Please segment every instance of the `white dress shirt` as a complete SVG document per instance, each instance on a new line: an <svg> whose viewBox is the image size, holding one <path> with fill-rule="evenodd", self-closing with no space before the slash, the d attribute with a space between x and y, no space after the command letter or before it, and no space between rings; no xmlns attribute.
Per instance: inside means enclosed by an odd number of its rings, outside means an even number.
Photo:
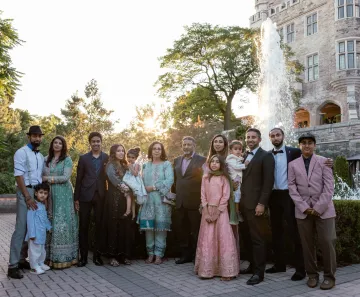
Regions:
<svg viewBox="0 0 360 297"><path fill-rule="evenodd" d="M29 144L17 150L14 156L14 176L23 176L24 180L26 186L30 185L34 186L42 182L42 174L44 163L44 159L43 155L39 152L33 152L31 144Z"/></svg>
<svg viewBox="0 0 360 297"><path fill-rule="evenodd" d="M273 189L278 190L287 190L288 188L287 167L287 159L285 145L283 145L280 149L276 149L274 148L275 151L279 151L281 150L284 152L282 153L273 154L275 161L274 178L274 185Z"/></svg>
<svg viewBox="0 0 360 297"><path fill-rule="evenodd" d="M247 154L246 160L244 161L248 161L250 162L252 160L259 148L259 145L258 147L251 151L250 152L254 153L252 154Z"/></svg>

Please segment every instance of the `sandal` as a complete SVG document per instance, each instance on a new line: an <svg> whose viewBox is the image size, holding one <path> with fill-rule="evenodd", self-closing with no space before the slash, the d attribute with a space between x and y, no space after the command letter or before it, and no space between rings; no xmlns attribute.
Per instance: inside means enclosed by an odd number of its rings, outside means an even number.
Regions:
<svg viewBox="0 0 360 297"><path fill-rule="evenodd" d="M156 259L154 263L154 264L159 265L163 263L163 261L161 257L157 256L156 255Z"/></svg>
<svg viewBox="0 0 360 297"><path fill-rule="evenodd" d="M126 258L125 258L123 262L124 262L125 265L131 265L132 264L130 260Z"/></svg>
<svg viewBox="0 0 360 297"><path fill-rule="evenodd" d="M154 255L152 255L148 256L148 257L145 261L146 264L151 264L152 263L154 259Z"/></svg>
<svg viewBox="0 0 360 297"><path fill-rule="evenodd" d="M110 265L114 267L118 267L120 265L118 261L116 259L112 259L110 262Z"/></svg>

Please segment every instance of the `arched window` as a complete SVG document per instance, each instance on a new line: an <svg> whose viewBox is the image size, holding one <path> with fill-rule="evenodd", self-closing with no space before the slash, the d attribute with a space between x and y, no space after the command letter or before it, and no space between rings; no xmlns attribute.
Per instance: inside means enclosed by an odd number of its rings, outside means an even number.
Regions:
<svg viewBox="0 0 360 297"><path fill-rule="evenodd" d="M295 123L294 127L297 128L303 128L310 127L310 116L309 112L305 109L303 108L299 108L295 113Z"/></svg>
<svg viewBox="0 0 360 297"><path fill-rule="evenodd" d="M341 122L341 108L337 104L331 103L326 103L320 110L320 125L332 124Z"/></svg>

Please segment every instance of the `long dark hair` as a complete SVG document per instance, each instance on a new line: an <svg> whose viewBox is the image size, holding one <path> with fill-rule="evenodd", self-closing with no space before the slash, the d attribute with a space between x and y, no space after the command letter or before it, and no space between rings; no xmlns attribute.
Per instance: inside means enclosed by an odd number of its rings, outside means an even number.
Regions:
<svg viewBox="0 0 360 297"><path fill-rule="evenodd" d="M154 145L159 144L161 147L161 154L160 158L162 161L166 161L167 159L167 157L164 146L161 142L157 141L155 141L151 143L148 149L148 159L154 160L153 159L152 153Z"/></svg>
<svg viewBox="0 0 360 297"><path fill-rule="evenodd" d="M228 173L226 164L225 159L224 157L218 154L215 154L209 158L207 162L208 167L209 169L208 176L209 180L214 176L210 167L210 164L211 162L215 157L218 158L220 165L219 171L226 177L228 178Z"/></svg>
<svg viewBox="0 0 360 297"><path fill-rule="evenodd" d="M111 164L115 165L116 168L119 175L124 175L126 170L128 169L128 163L126 159L126 150L123 144L115 144L111 146L109 154L109 161L107 165L108 166ZM120 146L124 149L124 158L120 160L116 158L116 154L117 150Z"/></svg>
<svg viewBox="0 0 360 297"><path fill-rule="evenodd" d="M227 138L223 135L221 134L217 134L212 138L210 147L208 155L207 160L211 160L209 159L214 155L218 154L226 158L228 154L228 146L229 146ZM223 139L224 143L224 147L222 151L220 152L216 152L214 148L214 140L219 137L220 137Z"/></svg>
<svg viewBox="0 0 360 297"><path fill-rule="evenodd" d="M57 162L58 163L64 160L68 156L68 152L67 143L64 137L60 135L56 135L52 140L49 147L48 157L46 162L46 166L49 167L50 162L51 162L55 155L53 147L54 141L57 139L61 141L62 143L62 148L60 156Z"/></svg>

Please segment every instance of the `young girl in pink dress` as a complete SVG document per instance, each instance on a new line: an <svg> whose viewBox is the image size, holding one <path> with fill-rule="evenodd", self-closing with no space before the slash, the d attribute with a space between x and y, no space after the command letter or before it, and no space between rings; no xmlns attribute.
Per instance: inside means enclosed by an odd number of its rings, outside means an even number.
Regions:
<svg viewBox="0 0 360 297"><path fill-rule="evenodd" d="M230 280L238 275L239 271L239 263L236 242L229 220L229 216L227 208L230 195L230 186L226 171L224 158L219 155L213 155L208 161L209 170L202 180L201 194L202 212L202 217L198 240L195 263L195 273L202 278L211 278L215 276L221 276L221 280Z"/></svg>

